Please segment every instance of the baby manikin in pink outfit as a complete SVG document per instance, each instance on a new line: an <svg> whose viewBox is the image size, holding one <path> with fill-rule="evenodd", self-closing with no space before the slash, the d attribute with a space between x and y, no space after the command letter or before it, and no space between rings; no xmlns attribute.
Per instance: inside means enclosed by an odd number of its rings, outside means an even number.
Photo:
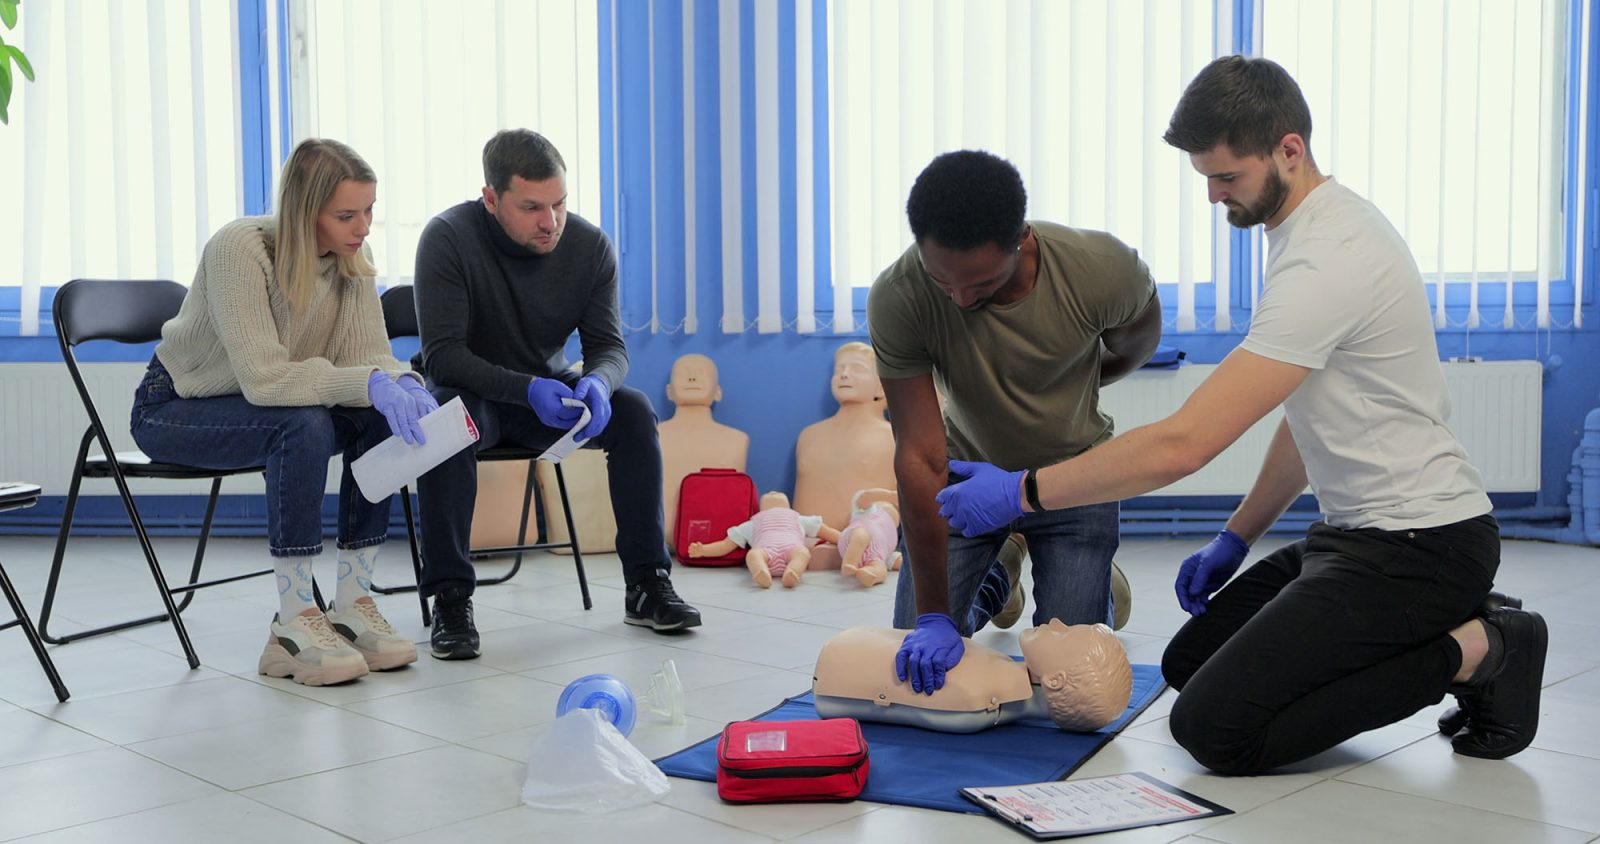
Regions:
<svg viewBox="0 0 1600 844"><path fill-rule="evenodd" d="M820 538L828 542L838 543L840 532L824 524L821 516L803 516L789 507L789 499L785 493L773 491L762 496L759 511L752 519L728 530L728 538L712 543L691 543L688 550L691 557L721 556L741 547L749 549L745 558L754 582L763 588L769 588L775 576L788 588L797 587L810 559L810 539Z"/></svg>
<svg viewBox="0 0 1600 844"><path fill-rule="evenodd" d="M873 586L883 582L889 570L899 570L902 554L897 550L900 523L896 491L879 488L858 490L851 500L852 517L845 529L841 531L839 543L842 555L841 573L846 576L853 576L865 586Z"/></svg>

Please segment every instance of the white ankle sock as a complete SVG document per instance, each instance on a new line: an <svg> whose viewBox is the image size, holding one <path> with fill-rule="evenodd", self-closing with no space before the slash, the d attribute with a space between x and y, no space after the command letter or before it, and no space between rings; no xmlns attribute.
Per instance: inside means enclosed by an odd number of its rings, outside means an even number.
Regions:
<svg viewBox="0 0 1600 844"><path fill-rule="evenodd" d="M275 579L280 599L279 623L286 624L305 610L316 608L312 575L313 557L309 556L273 557Z"/></svg>
<svg viewBox="0 0 1600 844"><path fill-rule="evenodd" d="M340 610L349 610L358 598L369 596L377 557L382 545L374 545L356 549L340 549L338 553L336 594L334 600L334 606Z"/></svg>

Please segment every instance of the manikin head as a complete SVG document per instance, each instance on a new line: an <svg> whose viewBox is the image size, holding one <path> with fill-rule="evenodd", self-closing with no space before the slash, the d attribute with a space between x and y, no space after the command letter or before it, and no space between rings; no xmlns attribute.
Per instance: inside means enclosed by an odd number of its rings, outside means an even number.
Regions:
<svg viewBox="0 0 1600 844"><path fill-rule="evenodd" d="M679 407L692 406L709 406L722 399L716 364L705 355L691 353L679 357L673 365L667 390L667 398Z"/></svg>
<svg viewBox="0 0 1600 844"><path fill-rule="evenodd" d="M882 406L886 398L875 365L875 357L871 346L861 342L851 342L843 345L835 353L831 390L833 397L842 405L856 403L869 403Z"/></svg>
<svg viewBox="0 0 1600 844"><path fill-rule="evenodd" d="M1082 731L1096 730L1116 720L1126 710L1131 696L1132 682L1131 668L1126 652L1110 628L1103 624L1069 626L1054 618L1049 623L1024 631L1019 638L1030 679L1044 688L1052 720L1063 729Z"/></svg>
<svg viewBox="0 0 1600 844"><path fill-rule="evenodd" d="M759 502L759 509L764 511L769 509L790 508L790 501L787 495L780 491L771 491L762 495Z"/></svg>

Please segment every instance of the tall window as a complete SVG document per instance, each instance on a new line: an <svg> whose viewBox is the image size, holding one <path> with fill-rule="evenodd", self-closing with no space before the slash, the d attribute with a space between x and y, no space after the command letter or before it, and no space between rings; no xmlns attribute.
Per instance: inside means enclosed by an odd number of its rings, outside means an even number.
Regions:
<svg viewBox="0 0 1600 844"><path fill-rule="evenodd" d="M235 4L149 0L52 0L21 5L19 28L6 35L28 53L37 81L16 81L9 126L0 127L0 162L5 162L0 193L7 207L0 229L0 286L20 285L20 325L0 325L0 334L37 334L41 287L56 286L77 277L190 279L209 234L240 213L238 84L235 69Z"/></svg>
<svg viewBox="0 0 1600 844"><path fill-rule="evenodd" d="M433 215L459 202L480 196L484 181L480 155L487 140L500 128L530 128L550 138L567 162L568 209L599 225L601 205L597 13L593 0L542 0L538 3L477 1L441 3L412 0L372 2L309 0L304 19L290 20L290 38L305 40L304 56L291 47L293 81L291 92L294 137L326 136L347 142L372 165L380 180L371 242L382 285L410 281L420 230Z"/></svg>
<svg viewBox="0 0 1600 844"><path fill-rule="evenodd" d="M1513 302L1538 302L1538 325L1549 324L1551 279L1563 280L1571 223L1563 214L1566 179L1568 4L1563 0L1263 0L1261 54L1284 65L1300 84L1313 114L1312 150L1321 170L1375 202L1405 237L1434 293L1437 326L1516 325ZM1445 307L1457 299L1464 299L1462 316Z"/></svg>
<svg viewBox="0 0 1600 844"><path fill-rule="evenodd" d="M1186 82L1214 55L1212 0L1166 0L1141 4L1118 0L1016 0L1003 4L973 0L880 0L868 3L843 1L830 3L830 37L834 273L866 286L912 242L903 207L914 177L938 152L979 147L1009 159L1020 170L1029 194L1028 216L1077 227L1107 230L1140 252L1158 281L1179 285L1180 325L1193 325L1195 286L1212 281L1214 225L1201 180L1191 172L1186 156L1162 143L1161 136Z"/></svg>

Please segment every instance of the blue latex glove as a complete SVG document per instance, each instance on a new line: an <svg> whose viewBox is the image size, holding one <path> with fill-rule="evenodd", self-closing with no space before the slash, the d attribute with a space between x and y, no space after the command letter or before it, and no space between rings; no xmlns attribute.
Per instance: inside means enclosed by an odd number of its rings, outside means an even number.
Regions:
<svg viewBox="0 0 1600 844"><path fill-rule="evenodd" d="M528 387L528 402L540 421L548 427L568 431L581 417L581 410L563 404L562 399L569 399L574 397L572 389L559 379L546 377L535 377Z"/></svg>
<svg viewBox="0 0 1600 844"><path fill-rule="evenodd" d="M940 504L939 514L968 538L989 533L1007 525L1024 515L1020 502L1023 471L1007 472L988 463L951 460L948 465L951 473L968 479L943 488L934 498Z"/></svg>
<svg viewBox="0 0 1600 844"><path fill-rule="evenodd" d="M1211 595L1223 586L1239 567L1248 553L1250 547L1234 532L1225 528L1208 544L1184 560L1175 583L1175 589L1180 606L1196 618L1205 613Z"/></svg>
<svg viewBox="0 0 1600 844"><path fill-rule="evenodd" d="M582 441L599 435L604 429L611 418L610 389L604 379L595 375L585 375L578 382L573 392L573 397L586 405L590 411L591 419L587 426L577 435L576 439Z"/></svg>
<svg viewBox="0 0 1600 844"><path fill-rule="evenodd" d="M368 377L369 397L374 408L384 415L392 433L401 437L407 444L414 445L422 444L425 440L419 421L422 413L417 406L416 399L384 371L375 371Z"/></svg>
<svg viewBox="0 0 1600 844"><path fill-rule="evenodd" d="M420 415L424 416L439 408L436 399L417 378L410 376L401 376L395 380L416 402Z"/></svg>
<svg viewBox="0 0 1600 844"><path fill-rule="evenodd" d="M964 643L951 616L944 613L923 613L917 619L915 629L906 637L895 658L896 677L903 682L909 678L914 691L930 695L944 685L946 673L958 663L964 654Z"/></svg>

